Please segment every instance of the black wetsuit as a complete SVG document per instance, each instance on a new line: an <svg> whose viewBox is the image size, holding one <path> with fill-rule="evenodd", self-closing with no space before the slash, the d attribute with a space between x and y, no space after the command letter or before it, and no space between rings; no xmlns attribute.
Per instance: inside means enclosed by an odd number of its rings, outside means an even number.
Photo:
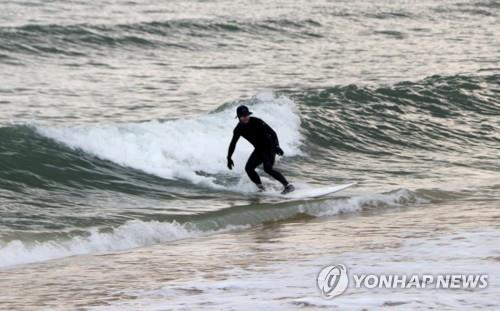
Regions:
<svg viewBox="0 0 500 311"><path fill-rule="evenodd" d="M246 164L245 169L249 177L255 184L260 185L261 181L259 175L255 172L255 168L259 165L263 163L264 171L279 181L285 186L288 185L286 178L279 172L273 169L276 151L275 148L279 146L278 138L274 130L261 119L254 117L250 117L248 123L239 122L233 131L233 135L228 152L228 159L230 159L235 149L238 140L240 136L244 137L247 140L255 147Z"/></svg>

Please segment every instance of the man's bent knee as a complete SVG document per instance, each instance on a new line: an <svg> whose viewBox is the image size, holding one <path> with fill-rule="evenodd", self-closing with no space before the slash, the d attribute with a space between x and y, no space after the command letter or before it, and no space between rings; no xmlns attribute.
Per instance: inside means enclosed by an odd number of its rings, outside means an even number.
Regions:
<svg viewBox="0 0 500 311"><path fill-rule="evenodd" d="M246 165L245 167L245 171L248 173L254 172L255 170L255 168L249 165Z"/></svg>
<svg viewBox="0 0 500 311"><path fill-rule="evenodd" d="M272 172L273 172L273 166L271 165L264 165L264 171L269 174Z"/></svg>

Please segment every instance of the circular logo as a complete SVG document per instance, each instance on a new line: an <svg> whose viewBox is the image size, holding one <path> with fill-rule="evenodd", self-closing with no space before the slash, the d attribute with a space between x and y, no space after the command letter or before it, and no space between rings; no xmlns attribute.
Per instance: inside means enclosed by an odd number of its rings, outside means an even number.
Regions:
<svg viewBox="0 0 500 311"><path fill-rule="evenodd" d="M318 287L321 292L323 297L327 299L330 299L344 293L347 288L348 284L348 279L347 270L346 266L342 264L336 265L330 265L323 268L319 273L317 277L317 283Z"/></svg>

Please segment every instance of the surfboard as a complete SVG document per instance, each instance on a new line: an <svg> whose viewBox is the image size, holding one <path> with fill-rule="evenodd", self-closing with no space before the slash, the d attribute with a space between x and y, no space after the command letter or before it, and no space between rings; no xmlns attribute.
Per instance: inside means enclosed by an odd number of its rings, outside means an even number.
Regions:
<svg viewBox="0 0 500 311"><path fill-rule="evenodd" d="M353 186L358 183L350 183L348 184L334 185L330 186L313 188L297 189L294 191L286 194L276 193L272 193L265 192L263 193L272 196L276 196L282 198L296 200L313 198L317 198L329 195L343 190Z"/></svg>

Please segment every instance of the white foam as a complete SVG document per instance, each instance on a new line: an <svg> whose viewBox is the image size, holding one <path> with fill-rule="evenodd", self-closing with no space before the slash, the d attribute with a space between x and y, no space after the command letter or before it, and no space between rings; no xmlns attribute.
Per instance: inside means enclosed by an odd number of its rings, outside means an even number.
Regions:
<svg viewBox="0 0 500 311"><path fill-rule="evenodd" d="M243 228L269 220L284 219L292 217L298 213L304 213L316 217L331 216L343 213L349 213L361 211L366 206L374 207L379 206L398 206L405 202L417 200L412 192L404 189L391 192L359 195L345 198L337 198L319 202L315 201L286 206L284 210L270 207L235 215L229 214L219 219L227 223L209 230L201 230L193 223L181 224L177 222L167 222L131 220L120 226L105 231L94 228L89 229L88 234L84 236L80 234L71 238L46 241L28 241L14 240L0 246L0 267L44 261L64 257L100 252L118 251L145 246L175 240L200 236ZM244 223L240 221L244 216Z"/></svg>
<svg viewBox="0 0 500 311"><path fill-rule="evenodd" d="M78 235L68 239L63 239L40 242L35 241L30 243L25 241L15 240L0 246L0 267L44 261L64 257L98 252L119 251L164 242L203 235L230 230L245 228L245 226L228 226L223 229L215 231L204 231L198 230L193 224L180 224L176 222L162 222L154 221L146 222L138 220L131 220L120 226L106 232L101 231L96 228L90 229L87 236Z"/></svg>
<svg viewBox="0 0 500 311"><path fill-rule="evenodd" d="M137 169L169 179L185 179L197 184L219 187L214 182L214 177L195 173L199 171L210 174L232 174L236 176L244 176L244 164L251 150L251 145L241 138L233 158L236 165L234 171L229 171L226 166L227 149L236 123L234 105L222 111L190 119L181 119L161 122L155 121L140 123L101 125L82 125L66 127L58 127L36 126L37 132L75 149L79 149L103 159L109 160L118 164ZM300 119L293 101L285 97L275 97L267 91L256 96L254 103L250 107L254 115L263 119L276 130L286 157L300 154L299 146L301 141L300 128Z"/></svg>
<svg viewBox="0 0 500 311"><path fill-rule="evenodd" d="M358 195L342 198L337 198L332 200L328 200L322 203L315 202L311 203L307 203L307 202L300 206L300 212L308 214L315 217L330 216L336 215L341 213L358 212L367 207L371 208L382 207L394 207L401 206L409 202L419 204L428 202L428 201L415 195L416 194L407 189L398 189L398 190L382 193L374 193Z"/></svg>

